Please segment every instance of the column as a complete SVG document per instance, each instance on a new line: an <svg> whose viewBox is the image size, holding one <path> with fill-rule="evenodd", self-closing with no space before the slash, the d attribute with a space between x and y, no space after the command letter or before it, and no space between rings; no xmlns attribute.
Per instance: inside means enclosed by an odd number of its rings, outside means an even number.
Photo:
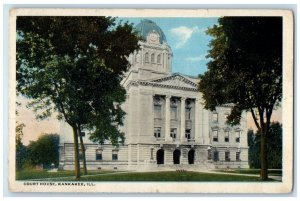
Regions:
<svg viewBox="0 0 300 201"><path fill-rule="evenodd" d="M186 141L187 139L185 137L185 102L186 98L185 97L181 97L181 114L180 112L181 122L180 120L181 124L181 128L180 141Z"/></svg>
<svg viewBox="0 0 300 201"><path fill-rule="evenodd" d="M200 99L195 99L195 123L194 121L195 125L195 142L201 143L204 144L203 138L204 137L200 135L200 133L204 134L201 132L200 131L200 119L203 119L201 118L200 117L200 109L199 104L200 104L198 100Z"/></svg>
<svg viewBox="0 0 300 201"><path fill-rule="evenodd" d="M170 100L171 96L166 96L166 101L165 112L166 110L165 119L165 141L170 141L171 143L172 139L170 136Z"/></svg>
<svg viewBox="0 0 300 201"><path fill-rule="evenodd" d="M163 63L164 61L163 68L166 69L167 69L167 53L164 52L163 55Z"/></svg>

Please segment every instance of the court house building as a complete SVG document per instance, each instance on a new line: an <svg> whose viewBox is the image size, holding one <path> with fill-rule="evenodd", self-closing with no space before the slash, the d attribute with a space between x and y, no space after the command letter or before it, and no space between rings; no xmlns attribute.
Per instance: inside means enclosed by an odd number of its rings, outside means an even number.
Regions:
<svg viewBox="0 0 300 201"><path fill-rule="evenodd" d="M172 51L162 30L155 22L148 20L142 20L136 27L144 40L140 41L140 50L131 54L129 58L131 66L121 84L127 90L126 100L122 106L126 114L122 130L125 134L126 139L124 145L117 147L112 146L109 142L101 145L89 140L89 131L83 132L83 139L86 147L85 151L88 169L101 169L134 170L143 171L165 169L175 169L194 170L222 168L248 168L248 155L246 114L243 114L240 125L232 127L226 124L226 117L230 112L233 105L229 104L217 107L215 111L209 111L204 109L202 96L198 89L199 78L172 72ZM59 169L74 169L74 159L72 129L65 122L60 125L60 156Z"/></svg>

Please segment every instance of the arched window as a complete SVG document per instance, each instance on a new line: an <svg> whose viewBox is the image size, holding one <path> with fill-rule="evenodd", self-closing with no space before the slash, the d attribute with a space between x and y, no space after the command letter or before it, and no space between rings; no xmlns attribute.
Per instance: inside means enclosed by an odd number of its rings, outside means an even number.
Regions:
<svg viewBox="0 0 300 201"><path fill-rule="evenodd" d="M159 149L156 154L157 165L158 164L164 164L164 150L163 149Z"/></svg>
<svg viewBox="0 0 300 201"><path fill-rule="evenodd" d="M175 149L173 153L173 163L176 164L180 164L180 157L181 153L179 149Z"/></svg>
<svg viewBox="0 0 300 201"><path fill-rule="evenodd" d="M151 63L154 63L154 54L155 53L151 54Z"/></svg>
<svg viewBox="0 0 300 201"><path fill-rule="evenodd" d="M188 153L188 163L190 164L194 164L195 154L195 153L194 149L191 149Z"/></svg>
<svg viewBox="0 0 300 201"><path fill-rule="evenodd" d="M138 63L139 63L140 55L138 54L136 54L135 58L135 62Z"/></svg>
<svg viewBox="0 0 300 201"><path fill-rule="evenodd" d="M157 63L160 64L161 64L161 57L160 53L157 57Z"/></svg>
<svg viewBox="0 0 300 201"><path fill-rule="evenodd" d="M147 51L145 54L145 62L148 63L149 63L149 53Z"/></svg>

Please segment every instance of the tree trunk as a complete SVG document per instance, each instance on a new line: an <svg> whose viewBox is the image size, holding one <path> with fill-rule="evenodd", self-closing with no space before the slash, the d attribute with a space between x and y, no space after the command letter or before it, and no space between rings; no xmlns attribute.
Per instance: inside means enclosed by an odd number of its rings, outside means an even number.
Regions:
<svg viewBox="0 0 300 201"><path fill-rule="evenodd" d="M260 154L261 168L261 175L260 173L261 180L266 180L268 179L267 164L267 157L266 140L266 129L263 129L263 130L261 134Z"/></svg>
<svg viewBox="0 0 300 201"><path fill-rule="evenodd" d="M84 172L83 170L84 175L87 175L87 171L86 160L85 152L85 148L82 137L81 133L81 129L79 125L78 132L79 130L80 144L82 152L83 160L83 168Z"/></svg>
<svg viewBox="0 0 300 201"><path fill-rule="evenodd" d="M79 156L78 143L78 139L77 128L73 126L72 125L73 130L74 146L74 158L75 170L75 174L76 180L79 180L80 178L80 169Z"/></svg>
<svg viewBox="0 0 300 201"><path fill-rule="evenodd" d="M260 140L261 138L260 145L260 167L261 165L260 179L264 181L268 179L267 158L267 141L268 123L268 119L266 123L264 120L265 114L265 108L259 108L260 124Z"/></svg>

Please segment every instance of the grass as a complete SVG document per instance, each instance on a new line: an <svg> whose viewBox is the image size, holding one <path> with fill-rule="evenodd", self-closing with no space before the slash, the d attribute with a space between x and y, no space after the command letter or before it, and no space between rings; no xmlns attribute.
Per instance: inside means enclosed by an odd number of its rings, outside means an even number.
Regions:
<svg viewBox="0 0 300 201"><path fill-rule="evenodd" d="M225 170L215 170L218 172L226 172L230 173L245 174L258 174L259 176L260 172L260 169L233 169L227 170L223 169ZM282 171L281 169L277 169L275 170L268 170L268 174L271 176L282 176Z"/></svg>
<svg viewBox="0 0 300 201"><path fill-rule="evenodd" d="M21 170L16 172L16 180L20 180L39 179L49 178L66 177L70 177L74 176L74 171L65 171L67 170L54 172L49 172L46 170L26 169L28 170ZM91 175L106 173L112 172L113 171L102 170L99 170L95 171L88 171L88 174Z"/></svg>
<svg viewBox="0 0 300 201"><path fill-rule="evenodd" d="M229 181L236 182L234 181L251 182L260 181L259 177L255 176L231 175L212 173L190 172L192 171L180 172L173 171L153 172L124 172L126 173L115 172L112 174L105 174L113 172L111 171L100 170L102 171L89 171L90 176L85 176L81 177L80 181L166 181L164 182L171 181L199 181L206 181L217 182L222 181L226 182ZM32 170L28 171L23 171L17 172L17 179L20 180L36 179L51 178L56 181L75 181L74 175L73 171L68 171L50 172L38 170ZM70 178L58 178L61 177L69 177ZM104 174L102 175L95 175L97 174Z"/></svg>

